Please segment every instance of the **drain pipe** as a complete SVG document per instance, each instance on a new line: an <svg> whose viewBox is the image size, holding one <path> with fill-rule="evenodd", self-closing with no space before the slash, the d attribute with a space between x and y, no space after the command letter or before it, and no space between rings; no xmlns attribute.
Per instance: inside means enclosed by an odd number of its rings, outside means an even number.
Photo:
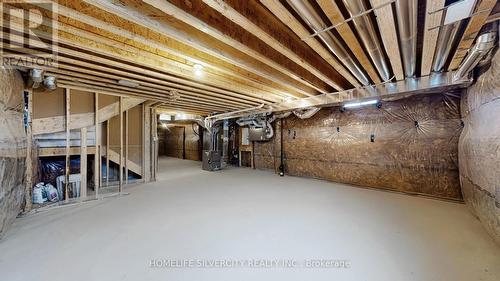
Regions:
<svg viewBox="0 0 500 281"><path fill-rule="evenodd" d="M362 69L353 59L338 39L329 32L323 32L317 35L326 45L329 49L348 69L360 82L362 84L366 86L370 84L370 81ZM318 14L308 0L286 0L290 5L308 25L314 32L320 32L326 25Z"/></svg>
<svg viewBox="0 0 500 281"><path fill-rule="evenodd" d="M384 57L380 43L376 35L377 34L375 30L374 26L371 20L367 15L362 15L364 16L357 17L353 19L353 23L361 38L361 39L365 46L369 55L378 71L383 81L387 81L391 79L389 68ZM368 10L368 8L363 0L343 0L343 2L348 11L350 16L352 17L361 13Z"/></svg>
<svg viewBox="0 0 500 281"><path fill-rule="evenodd" d="M469 74L474 68L491 50L495 46L497 33L497 30L493 30L486 33L480 35L477 39L476 43L473 48L470 49L466 57L453 76L453 81L461 80L467 78Z"/></svg>
<svg viewBox="0 0 500 281"><path fill-rule="evenodd" d="M416 54L417 32L417 12L418 0L399 0L395 2L398 25L401 49L405 74L406 77L411 78L415 76L416 68Z"/></svg>
<svg viewBox="0 0 500 281"><path fill-rule="evenodd" d="M318 112L321 108L317 107L313 107L311 108L299 110L294 110L293 113L296 116L301 119L307 119L311 117Z"/></svg>

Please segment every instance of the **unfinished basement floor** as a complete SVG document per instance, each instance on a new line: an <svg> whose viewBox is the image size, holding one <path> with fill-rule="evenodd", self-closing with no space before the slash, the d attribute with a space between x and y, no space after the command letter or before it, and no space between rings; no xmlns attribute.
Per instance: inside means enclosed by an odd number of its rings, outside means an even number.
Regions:
<svg viewBox="0 0 500 281"><path fill-rule="evenodd" d="M465 205L343 185L319 180L293 177L280 177L269 171L261 171L244 168L230 168L215 173L200 170L200 162L162 158L157 182L131 187L126 190L130 195L91 202L83 205L55 209L18 219L0 243L0 270L1 280L271 280L497 280L500 275L500 249L483 229L478 220L472 216ZM181 267L151 267L151 261L181 260L202 261L225 260L255 260L254 265L275 259L292 260L297 264L292 268L253 266L217 268ZM304 268L304 262L318 259L331 260L347 260L350 264L345 268Z"/></svg>

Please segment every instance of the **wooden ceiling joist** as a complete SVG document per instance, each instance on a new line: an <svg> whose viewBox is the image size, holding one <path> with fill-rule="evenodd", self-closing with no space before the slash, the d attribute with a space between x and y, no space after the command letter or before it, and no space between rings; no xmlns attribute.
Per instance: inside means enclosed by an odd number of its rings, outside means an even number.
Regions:
<svg viewBox="0 0 500 281"><path fill-rule="evenodd" d="M149 50L157 54L159 49L163 54L170 54L190 64L191 65L195 63L205 66L207 70L213 69L224 74L241 79L250 84L257 83L261 86L272 88L277 91L279 90L281 95L289 95L297 97L308 96L314 92L307 92L302 89L296 88L283 80L277 79L251 66L244 65L243 68L232 65L210 55L202 53L187 45L178 46L179 44L173 44L171 39L158 41L161 35L153 36L145 28L137 26L134 30L136 32L131 32L121 27L113 25L75 10L62 5L58 5L56 10L60 16L58 19L61 30L77 35L83 33L85 37L98 41L104 38L112 37L113 41L118 41L122 43L131 45L142 50ZM70 2L65 4L76 6L76 2ZM80 29L86 29L91 32L85 32ZM88 23L93 23L89 27ZM78 27L70 26L74 25Z"/></svg>
<svg viewBox="0 0 500 281"><path fill-rule="evenodd" d="M108 0L83 0L86 2L102 10L113 14L160 33L165 36L172 38L215 56L223 56L227 59L229 57L226 53L230 52L234 54L229 48L233 48L244 53L246 55L263 63L273 69L277 70L296 81L301 83L306 86L317 90L323 93L328 90L323 86L314 84L305 79L310 74L306 73L297 74L278 63L277 63L236 40L232 39L221 32L209 26L202 21L184 11L165 1L166 5L170 4L169 8L173 8L170 14L178 20L203 33L210 32L209 35L221 41L224 44L218 44L212 39L205 40L191 30L188 32L183 31L186 27L179 26L178 28L171 27L175 23L164 13L165 19L159 13L154 11L154 8L141 2L125 0L120 2L121 5L117 5Z"/></svg>
<svg viewBox="0 0 500 281"><path fill-rule="evenodd" d="M261 3L269 10L300 38L308 38L310 35L309 31L278 1L270 0L260 0ZM304 41L310 47L326 61L333 67L353 85L356 87L362 86L353 75L345 69L335 56L329 52L326 48L317 41L316 38L310 38Z"/></svg>
<svg viewBox="0 0 500 281"><path fill-rule="evenodd" d="M485 23L492 10L495 6L498 0L478 0L476 7L474 10L473 15L470 19L460 41L456 51L447 70L456 70L466 55L468 51L474 42L479 32Z"/></svg>
<svg viewBox="0 0 500 281"><path fill-rule="evenodd" d="M209 101L205 98L201 98L193 96L189 96L189 97L181 95L176 98L171 98L167 93L163 92L159 92L153 91L143 87L139 88L135 88L118 85L116 81L110 80L106 81L101 78L93 77L77 77L73 72L69 75L63 74L53 73L49 71L45 75L51 75L57 77L58 81L61 80L77 82L106 87L110 89L114 89L123 90L129 91L137 93L142 93L144 97L155 96L154 100L166 102L171 101L183 101L195 103L197 104L210 106L211 105L225 107L229 109L235 109L233 110L244 108L245 106L240 104L236 105L228 102L211 100ZM54 72L58 72L57 70L53 70Z"/></svg>
<svg viewBox="0 0 500 281"><path fill-rule="evenodd" d="M234 5L239 4L239 10L237 10L224 1L210 0L203 0L204 3L249 32L279 52L307 70L337 90L342 90L343 88L337 81L333 81L324 71L325 68L321 69L317 67L321 64L313 65L310 62L313 57L308 53L303 56L299 56L297 50L302 43L298 37L298 42L294 42L288 37L288 42L284 40L280 41L276 39L280 32L274 32L274 36L270 35L254 22L258 20L263 25L268 25L268 29L277 26L272 21L276 19L267 15L263 9L259 11L257 5L252 1L241 1ZM158 4L164 5L165 1L155 0L145 0L143 1L157 7ZM253 14L253 21L249 19L249 14ZM287 31L281 30L282 34ZM226 2L235 2L230 0Z"/></svg>
<svg viewBox="0 0 500 281"><path fill-rule="evenodd" d="M152 54L145 53L138 50L135 52L118 48L116 44L113 46L102 44L80 36L76 36L60 31L59 34L59 42L69 45L75 48L81 48L84 52L77 53L76 51L59 46L59 51L66 54L87 59L87 60L102 63L121 66L122 68L127 67L131 64L144 65L161 72L171 81L198 86L203 84L197 81L192 69L183 64L170 61L162 57ZM271 101L279 101L283 99L279 97L273 97L273 93L266 92L261 89L256 89L245 84L239 83L219 76L206 73L206 77L202 80L212 86L220 88L224 87L236 92L240 92L250 96ZM22 25L11 24L11 28L20 32L24 31ZM163 71L166 69L186 78L180 78L168 74ZM45 33L44 35L49 39L51 38L51 34ZM10 34L10 38L15 38L15 34ZM38 35L43 35L40 31ZM109 59L104 57L108 55Z"/></svg>
<svg viewBox="0 0 500 281"><path fill-rule="evenodd" d="M363 49L360 42L359 42L349 24L340 24L336 29L356 58L366 71L372 80L375 84L381 83L378 73ZM329 0L317 0L317 2L326 15L329 19L332 25L335 25L342 22L346 20L342 14L338 6L335 1Z"/></svg>
<svg viewBox="0 0 500 281"><path fill-rule="evenodd" d="M59 86L65 88L78 90L85 91L90 91L95 92L101 94L106 94L110 95L123 96L128 94L132 94L136 97L140 97L142 95L132 91L128 93L122 90L110 89L106 87L96 86L86 83L82 83L64 80L59 82ZM174 102L169 105L175 106L195 109L202 110L207 112L218 111L222 111L220 112L227 111L222 108L211 106L210 107L206 106L200 106L182 102ZM167 101L164 102L167 103Z"/></svg>
<svg viewBox="0 0 500 281"><path fill-rule="evenodd" d="M391 5L386 5L374 11L381 35L384 47L388 56L395 76L397 80L403 80L404 78L400 52L396 27L395 23L395 19L393 13ZM372 7L378 7L387 2L387 0L370 0Z"/></svg>
<svg viewBox="0 0 500 281"><path fill-rule="evenodd" d="M67 71L60 68L54 69L48 69L45 73L47 75L51 75L63 77L70 79L77 78L93 80L101 82L108 83L115 85L119 84L117 79L113 79L105 78L100 76L83 74L83 73L71 71ZM148 91L150 93L153 100L160 98L170 97L171 90L165 90L147 86L143 84L139 84L139 89ZM218 98L210 98L210 102L221 105L227 105L231 107L248 107L257 104L247 104L226 99ZM188 98L194 101L207 101L207 96L182 91L178 91L179 95L184 98Z"/></svg>

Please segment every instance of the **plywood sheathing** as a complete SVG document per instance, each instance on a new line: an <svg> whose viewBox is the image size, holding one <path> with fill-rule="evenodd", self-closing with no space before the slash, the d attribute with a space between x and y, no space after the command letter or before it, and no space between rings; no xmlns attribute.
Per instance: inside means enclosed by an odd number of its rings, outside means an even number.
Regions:
<svg viewBox="0 0 500 281"><path fill-rule="evenodd" d="M461 127L459 108L459 99L454 95L433 94L425 96L412 97L396 101L384 102L382 108L369 107L350 109L343 113L337 108L325 108L309 119L302 120L295 117L289 117L284 120L284 141L286 174L318 178L357 185L459 200L461 196L458 176L457 157L457 145ZM275 169L279 166L279 131L271 142L255 142L255 157L256 167ZM373 133L375 142L370 142Z"/></svg>

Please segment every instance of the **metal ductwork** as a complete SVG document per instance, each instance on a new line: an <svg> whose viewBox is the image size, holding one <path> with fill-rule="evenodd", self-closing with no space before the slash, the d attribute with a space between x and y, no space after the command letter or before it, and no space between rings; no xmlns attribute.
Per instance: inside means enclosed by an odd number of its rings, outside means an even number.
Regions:
<svg viewBox="0 0 500 281"><path fill-rule="evenodd" d="M293 113L296 116L301 119L307 119L311 117L318 112L321 108L319 107L311 107L313 108L309 108L298 110L294 110Z"/></svg>
<svg viewBox="0 0 500 281"><path fill-rule="evenodd" d="M456 22L443 26L440 30L437 41L436 52L434 57L433 66L433 72L442 72L449 56L454 41L455 41L457 33L459 28L460 22Z"/></svg>
<svg viewBox="0 0 500 281"><path fill-rule="evenodd" d="M43 81L43 86L44 84L45 88L51 91L55 90L57 88L56 79L54 76L46 76Z"/></svg>
<svg viewBox="0 0 500 281"><path fill-rule="evenodd" d="M482 34L477 38L476 43L469 51L467 55L453 76L453 80L457 81L468 77L469 74L474 68L491 50L495 46L497 34L497 30L493 30L486 33Z"/></svg>
<svg viewBox="0 0 500 281"><path fill-rule="evenodd" d="M30 71L29 69L29 74L27 86L29 88L38 88L43 81L43 75L44 71L40 69L31 69Z"/></svg>
<svg viewBox="0 0 500 281"><path fill-rule="evenodd" d="M275 119L274 116L268 119L267 116L253 116L249 117L241 118L235 122L240 126L249 126L250 130L251 130L250 134L260 135L253 140L259 140L259 141L271 139L274 135L274 131L272 127L272 123Z"/></svg>
<svg viewBox="0 0 500 281"><path fill-rule="evenodd" d="M362 40L372 61L377 69L383 81L387 81L391 78L388 64L386 62L381 45L376 34L377 34L371 19L366 15L354 18L352 21ZM351 17L352 17L368 10L368 8L363 0L343 0L343 2Z"/></svg>
<svg viewBox="0 0 500 281"><path fill-rule="evenodd" d="M365 85L369 85L370 81L362 69L352 58L339 40L329 32L323 32L317 35L327 46L332 53L342 62L361 84ZM325 28L326 26L322 19L311 4L306 0L286 0L290 5L308 25L313 31L318 32Z"/></svg>
<svg viewBox="0 0 500 281"><path fill-rule="evenodd" d="M414 77L416 72L416 65L417 21L417 12L418 0L398 0L395 2L398 24L398 28L405 75L407 77Z"/></svg>

